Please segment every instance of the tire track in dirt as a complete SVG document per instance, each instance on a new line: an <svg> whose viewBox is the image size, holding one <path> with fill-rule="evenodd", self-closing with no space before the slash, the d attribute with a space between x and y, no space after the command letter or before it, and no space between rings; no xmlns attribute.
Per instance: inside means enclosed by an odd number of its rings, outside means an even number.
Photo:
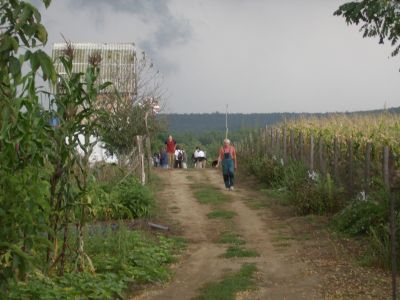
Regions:
<svg viewBox="0 0 400 300"><path fill-rule="evenodd" d="M253 259L258 269L258 288L256 291L241 293L241 299L322 299L323 297L318 285L319 281L317 277L304 272L305 268L304 264L296 256L296 245L283 249L278 249L273 245L271 236L275 234L275 229L279 222L268 209L264 208L262 216L260 216L259 211L251 209L243 201L258 194L240 187L233 192L225 191L223 188L222 177L218 171L214 170L209 170L208 175L211 183L220 188L231 197L232 201L227 205L227 209L234 210L237 214L235 221L237 231L246 241L246 247L259 251L260 257Z"/></svg>
<svg viewBox="0 0 400 300"><path fill-rule="evenodd" d="M322 299L321 292L318 286L318 280L315 276L306 274L302 263L297 259L295 246L277 250L273 244L271 238L274 229L279 222L268 209L263 209L263 216L259 215L258 211L250 209L243 200L256 195L256 194L243 188L232 192L224 191L222 177L216 169L191 170L178 170L160 171L159 175L165 183L165 189L158 195L162 201L167 201L168 214L173 220L178 222L183 231L183 236L189 240L188 249L178 263L172 267L175 274L171 282L161 286L151 287L139 296L131 299L191 299L197 296L200 288L206 283L218 281L226 274L239 269L245 263L255 263L258 269L257 278L258 290L240 293L236 299ZM212 184L228 194L232 201L221 206L237 213L233 220L233 230L242 236L246 241L246 248L257 250L261 256L257 257L225 259L220 257L226 250L228 246L215 243L220 232L226 230L226 222L219 220L209 220L206 215L212 210L210 206L201 204L194 198L191 185L199 183Z"/></svg>
<svg viewBox="0 0 400 300"><path fill-rule="evenodd" d="M198 295L198 289L204 284L210 281L215 281L222 277L222 275L228 271L240 269L241 263L231 263L218 257L226 251L226 246L214 243L218 233L216 229L219 226L218 221L209 220L206 215L211 211L208 206L199 204L194 197L190 186L194 183L186 177L196 172L189 172L182 170L173 170L171 171L160 171L159 175L165 183L165 189L157 195L163 201L167 201L168 213L173 220L178 222L183 231L183 235L189 242L188 248L183 256L177 264L172 267L174 274L173 280L165 285L151 288L145 291L141 295L133 297L132 299L153 299L151 300L166 299L192 299Z"/></svg>

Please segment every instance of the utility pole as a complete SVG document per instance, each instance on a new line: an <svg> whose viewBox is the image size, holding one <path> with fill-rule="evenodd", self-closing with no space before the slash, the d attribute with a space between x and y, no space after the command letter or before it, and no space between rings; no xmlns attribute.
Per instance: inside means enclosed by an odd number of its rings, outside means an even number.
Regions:
<svg viewBox="0 0 400 300"><path fill-rule="evenodd" d="M228 104L226 104L226 121L225 119L226 123L226 132L225 139L229 138L228 137Z"/></svg>

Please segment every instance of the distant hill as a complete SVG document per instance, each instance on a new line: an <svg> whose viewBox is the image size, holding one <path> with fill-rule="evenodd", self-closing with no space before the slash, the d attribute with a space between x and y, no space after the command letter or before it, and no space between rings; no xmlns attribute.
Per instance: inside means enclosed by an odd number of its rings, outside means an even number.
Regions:
<svg viewBox="0 0 400 300"><path fill-rule="evenodd" d="M258 128L297 118L314 116L315 117L324 117L335 114L353 115L378 114L383 112L384 110L372 110L370 111L363 111L339 113L256 113L246 114L236 113L228 115L228 125L229 131L234 131L244 129ZM176 114L160 114L159 118L165 121L169 132L176 133L195 132L199 133L209 131L225 131L225 114L216 112L217 113L206 113ZM392 108L385 110L389 113L400 113L400 107L396 108Z"/></svg>

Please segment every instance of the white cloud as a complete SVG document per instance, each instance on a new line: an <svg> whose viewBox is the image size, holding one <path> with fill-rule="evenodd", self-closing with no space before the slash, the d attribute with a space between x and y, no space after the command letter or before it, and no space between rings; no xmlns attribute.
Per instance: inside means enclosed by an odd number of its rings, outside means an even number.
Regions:
<svg viewBox="0 0 400 300"><path fill-rule="evenodd" d="M333 16L334 10L345 1L337 0L326 1L318 0L296 1L292 0L204 1L193 1L175 0L167 1L121 0L113 1L97 0L70 0L66 1L53 1L48 11L43 12L45 24L49 30L50 43L60 40L60 32L73 41L124 42L134 42L149 53L154 59L156 64L165 75L169 97L170 112L203 112L224 111L226 103L233 112L247 112L302 111L315 112L357 110L382 108L385 102L390 106L400 106L398 83L400 79L398 58L388 59L390 52L389 46L380 46L376 40L362 38L356 27L347 27L343 18Z"/></svg>

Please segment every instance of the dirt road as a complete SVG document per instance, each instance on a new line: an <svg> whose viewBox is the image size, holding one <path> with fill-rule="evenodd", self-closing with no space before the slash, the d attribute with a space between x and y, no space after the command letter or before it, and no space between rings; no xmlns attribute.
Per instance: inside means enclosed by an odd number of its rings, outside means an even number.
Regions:
<svg viewBox="0 0 400 300"><path fill-rule="evenodd" d="M248 292L241 294L241 299L321 299L318 289L318 277L304 273L305 269L301 262L292 260L295 249L276 249L271 240L271 229L268 225L277 221L270 215L261 214L245 205L242 199L249 199L255 195L239 187L233 192L225 191L219 171L211 169L190 171L176 170L158 173L166 183L166 189L157 196L168 202L167 206L171 217L179 223L183 230L183 236L190 242L186 254L174 268L175 275L172 281L164 286L146 291L134 299L191 299L197 296L200 288L206 283L216 281L228 273L238 270L245 263L255 263L258 270L257 274L258 288L255 292ZM229 259L220 257L227 249L227 245L216 243L219 234L226 229L226 221L210 219L206 216L211 210L210 206L199 203L194 196L191 186L201 183L215 185L228 195L231 200L224 205L224 209L233 211L237 214L232 221L235 231L245 239L247 248L255 249L260 255L259 257Z"/></svg>
<svg viewBox="0 0 400 300"><path fill-rule="evenodd" d="M257 289L237 294L237 299L347 299L376 298L375 296L369 297L364 288L360 288L359 294L341 294L340 290L348 283L342 281L337 287L333 285L333 292L329 293L326 284L327 280L334 280L334 276L342 277L336 266L341 258L336 249L327 242L325 244L326 248L322 249L324 243L315 241L319 246L314 245L312 239L308 248L300 242L303 238L309 240L309 237L292 228L291 223L284 221L269 208L260 204L260 192L239 184L234 192L225 191L220 173L213 169L204 169L200 170L163 170L158 172L166 186L157 196L164 204L170 218L179 224L183 235L188 241L188 248L173 269L174 275L172 280L165 285L152 287L132 299L192 299L199 295L199 289L207 283L218 281L226 275L238 270L245 263L254 263L258 270L256 275ZM194 196L193 186L202 185L212 185L228 196L230 200L222 205L222 209L236 212L235 217L231 220L211 219L206 216L214 209L211 205L201 204ZM233 230L245 240L247 248L254 249L259 253L259 257L233 258L225 258L221 256L229 246L217 242L219 235L226 230ZM333 260L315 255L314 262L312 251L317 248L323 252L328 253L334 248L336 256ZM357 281L365 275L364 269L358 272L351 269L352 275ZM353 268L350 263L341 265L345 274L349 273L347 268ZM320 268L315 267L320 261L330 261ZM349 285L353 278L347 278ZM375 294L380 295L379 291Z"/></svg>

